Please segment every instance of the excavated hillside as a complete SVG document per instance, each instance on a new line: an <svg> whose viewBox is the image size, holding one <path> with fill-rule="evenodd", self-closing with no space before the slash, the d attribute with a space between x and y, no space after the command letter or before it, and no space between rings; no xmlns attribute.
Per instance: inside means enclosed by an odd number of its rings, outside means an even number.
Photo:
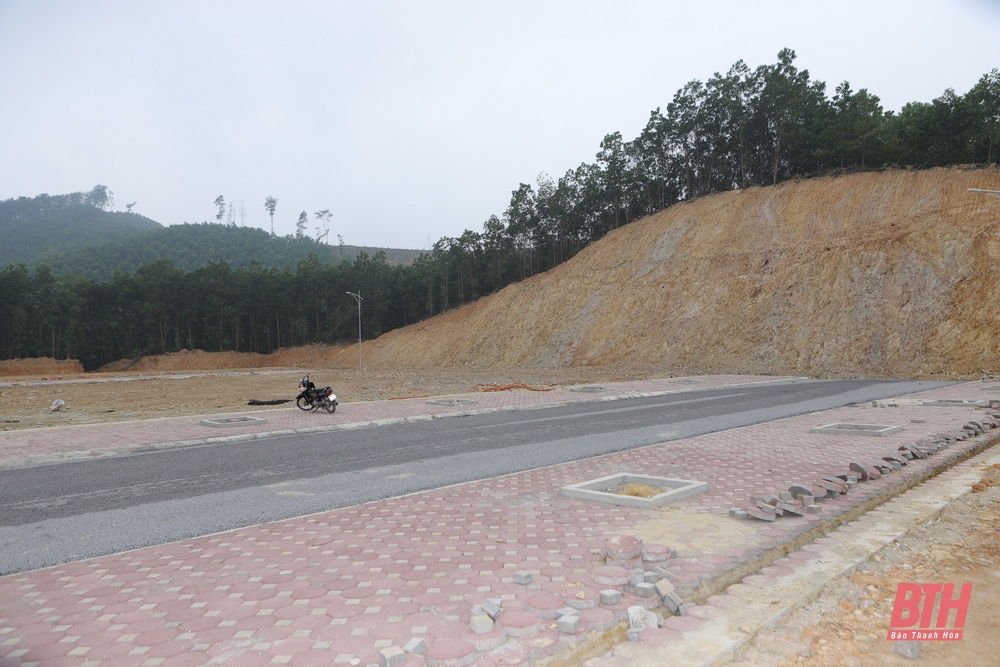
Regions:
<svg viewBox="0 0 1000 667"><path fill-rule="evenodd" d="M374 367L461 365L488 367L632 365L657 366L688 373L712 372L885 377L957 377L1000 372L1000 200L968 188L1000 190L1000 169L953 169L896 171L807 179L775 186L723 193L680 204L621 228L582 251L570 262L477 302L364 343L365 360Z"/></svg>

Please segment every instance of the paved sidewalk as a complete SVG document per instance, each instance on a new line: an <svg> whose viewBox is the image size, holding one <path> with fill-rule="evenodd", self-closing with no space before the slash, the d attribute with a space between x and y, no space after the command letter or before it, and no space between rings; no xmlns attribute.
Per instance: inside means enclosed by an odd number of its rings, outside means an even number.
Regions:
<svg viewBox="0 0 1000 667"><path fill-rule="evenodd" d="M833 551L838 540L815 539L864 504L904 488L991 441L990 431L953 442L944 449L819 503L821 512L769 521L729 517L730 507L748 508L751 497L775 493L896 451L900 445L957 436L970 421L985 422L990 411L974 407L928 407L920 399L1000 399L989 383L971 382L906 396L894 407L852 406L583 460L323 513L0 578L0 666L27 665L482 665L530 664L556 655L597 667L632 664L670 645L682 647L734 611L740 588L715 598L726 586L773 582L754 579L788 575ZM191 418L0 433L0 465L20 465L54 458L97 455L217 438L254 437L266 432L338 427L398 419L424 419L470 411L510 409L775 380L771 378L718 376L601 385L600 390L521 391L342 405L335 415L306 414L294 409L251 413L269 422L223 435ZM622 472L706 481L711 490L663 508L637 509L562 497L559 487ZM667 615L660 598L670 580L681 601L700 603L623 643L629 607L641 606ZM809 434L810 427L831 423L897 424L903 431L882 437ZM630 569L657 570L669 577L656 587L629 585ZM775 565L780 549L803 548ZM502 609L494 622L486 612L495 600ZM727 644L710 655L725 655Z"/></svg>

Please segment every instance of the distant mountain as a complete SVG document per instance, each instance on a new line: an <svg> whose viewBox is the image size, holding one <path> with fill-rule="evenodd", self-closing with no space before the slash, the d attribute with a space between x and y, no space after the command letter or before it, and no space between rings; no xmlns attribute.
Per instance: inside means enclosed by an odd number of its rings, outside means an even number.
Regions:
<svg viewBox="0 0 1000 667"><path fill-rule="evenodd" d="M109 280L117 270L132 273L145 262L166 258L177 268L188 271L202 267L210 261L224 261L235 269L255 262L263 266L279 268L296 266L298 262L315 253L324 264L352 262L362 251L370 256L383 251L389 264L410 264L423 252L418 250L373 248L343 245L329 246L307 237L274 237L260 229L212 223L185 224L165 227L154 221L132 213L104 211L99 205L99 191L51 197L47 195L0 202L0 267L15 263L31 265L48 264L56 274L75 274L95 280Z"/></svg>
<svg viewBox="0 0 1000 667"><path fill-rule="evenodd" d="M47 254L38 261L52 267L55 273L80 275L95 280L109 280L117 269L131 274L144 263L159 259L167 259L176 267L185 271L195 270L211 261L223 261L234 268L245 267L254 262L266 267L294 267L302 260L315 253L323 264L351 262L362 252L373 255L383 249L389 263L409 264L420 255L420 251L325 245L307 237L271 237L269 233L256 228L236 227L214 223L185 224L150 231L120 240L108 241L70 252Z"/></svg>
<svg viewBox="0 0 1000 667"><path fill-rule="evenodd" d="M93 192L51 196L45 194L32 198L23 197L0 201L0 267L18 263L33 263L45 255L73 250L112 239L125 239L156 229L162 229L162 225L146 217L132 213L106 211L97 205Z"/></svg>

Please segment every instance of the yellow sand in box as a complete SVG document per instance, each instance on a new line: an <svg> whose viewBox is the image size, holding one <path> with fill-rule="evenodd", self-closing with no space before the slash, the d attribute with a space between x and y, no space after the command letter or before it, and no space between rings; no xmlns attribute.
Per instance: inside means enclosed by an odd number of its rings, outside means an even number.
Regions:
<svg viewBox="0 0 1000 667"><path fill-rule="evenodd" d="M644 498L650 498L665 492L663 489L653 487L647 484L635 483L631 483L624 486L617 494L621 495Z"/></svg>

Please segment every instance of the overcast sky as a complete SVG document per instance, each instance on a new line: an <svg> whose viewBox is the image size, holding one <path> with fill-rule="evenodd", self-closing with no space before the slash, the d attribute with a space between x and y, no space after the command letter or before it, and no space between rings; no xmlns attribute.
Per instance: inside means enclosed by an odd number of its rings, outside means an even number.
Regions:
<svg viewBox="0 0 1000 667"><path fill-rule="evenodd" d="M827 97L845 80L880 97L885 110L898 110L909 101L929 102L950 87L963 94L1000 62L1000 0L842 0L835 2L747 0L395 1L232 1L0 0L0 198L86 191L101 183L113 191L117 211L135 202L134 210L164 224L215 221L217 196L243 207L246 225L270 229L264 198L276 197L275 233L293 234L300 211L309 213L309 234L315 236L313 214L323 208L332 211L331 242L424 249L442 237L481 230L490 214L502 214L519 182L533 183L542 171L556 178L584 162L593 163L603 136L619 130L628 141L640 133L654 108L665 108L679 88L692 79L704 81L742 58L751 68L774 63L783 46L797 51L796 65L827 85Z"/></svg>

